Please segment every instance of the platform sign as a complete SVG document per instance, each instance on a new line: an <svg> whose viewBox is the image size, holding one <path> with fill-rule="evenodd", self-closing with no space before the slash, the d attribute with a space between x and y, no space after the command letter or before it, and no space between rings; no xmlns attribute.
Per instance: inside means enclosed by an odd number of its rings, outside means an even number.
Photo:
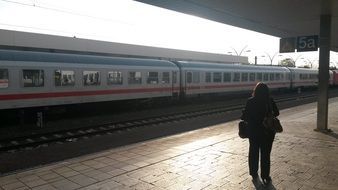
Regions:
<svg viewBox="0 0 338 190"><path fill-rule="evenodd" d="M318 36L316 35L312 35L314 36L301 36L297 37L297 52L313 51L317 51L318 49Z"/></svg>
<svg viewBox="0 0 338 190"><path fill-rule="evenodd" d="M279 52L282 53L295 52L296 47L295 46L295 42L296 38L295 37L292 37L288 38L281 38L280 41L280 48Z"/></svg>

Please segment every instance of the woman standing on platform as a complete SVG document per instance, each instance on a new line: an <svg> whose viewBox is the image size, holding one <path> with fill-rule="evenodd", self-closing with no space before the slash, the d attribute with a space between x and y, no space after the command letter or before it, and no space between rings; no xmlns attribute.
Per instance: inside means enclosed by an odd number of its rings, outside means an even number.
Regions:
<svg viewBox="0 0 338 190"><path fill-rule="evenodd" d="M254 181L258 179L258 173L259 151L261 155L261 177L264 185L271 183L270 170L270 155L275 135L275 132L267 129L263 126L263 120L267 113L269 105L271 105L274 116L279 116L279 111L274 101L270 96L269 88L266 84L259 82L255 87L253 91L252 96L247 101L245 108L241 117L242 120L248 122L249 128L249 161L248 159L249 167L249 171Z"/></svg>

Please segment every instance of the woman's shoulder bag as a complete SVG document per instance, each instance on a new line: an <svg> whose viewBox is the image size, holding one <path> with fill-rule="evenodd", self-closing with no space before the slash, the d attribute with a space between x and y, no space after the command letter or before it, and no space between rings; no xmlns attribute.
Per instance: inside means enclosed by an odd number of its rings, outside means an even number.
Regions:
<svg viewBox="0 0 338 190"><path fill-rule="evenodd" d="M243 120L242 119L239 123L239 130L238 135L242 138L249 138L249 127L247 122Z"/></svg>
<svg viewBox="0 0 338 190"><path fill-rule="evenodd" d="M274 132L279 133L283 132L283 128L278 118L274 116L272 108L270 101L267 106L267 112L264 118L263 123L263 124L265 128Z"/></svg>

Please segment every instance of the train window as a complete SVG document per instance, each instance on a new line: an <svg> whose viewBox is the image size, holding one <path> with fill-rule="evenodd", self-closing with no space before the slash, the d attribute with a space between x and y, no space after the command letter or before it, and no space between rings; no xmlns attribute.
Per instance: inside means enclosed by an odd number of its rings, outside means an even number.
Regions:
<svg viewBox="0 0 338 190"><path fill-rule="evenodd" d="M287 73L286 75L286 79L289 80L291 79L291 77L290 73Z"/></svg>
<svg viewBox="0 0 338 190"><path fill-rule="evenodd" d="M148 84L158 84L159 80L158 72L148 72L147 83Z"/></svg>
<svg viewBox="0 0 338 190"><path fill-rule="evenodd" d="M223 73L223 82L231 82L231 73Z"/></svg>
<svg viewBox="0 0 338 190"><path fill-rule="evenodd" d="M280 79L280 73L276 73L275 76L276 81L279 81Z"/></svg>
<svg viewBox="0 0 338 190"><path fill-rule="evenodd" d="M257 81L262 81L262 73L258 73L256 74L257 78L256 77Z"/></svg>
<svg viewBox="0 0 338 190"><path fill-rule="evenodd" d="M269 79L271 80L269 81L274 81L275 80L275 76L274 78L275 74L273 73L268 74L270 75Z"/></svg>
<svg viewBox="0 0 338 190"><path fill-rule="evenodd" d="M222 82L222 73L220 72L214 72L213 75L213 82L218 83Z"/></svg>
<svg viewBox="0 0 338 190"><path fill-rule="evenodd" d="M110 85L122 85L123 83L123 79L122 72L120 71L109 71L108 73L107 84Z"/></svg>
<svg viewBox="0 0 338 190"><path fill-rule="evenodd" d="M170 82L170 77L169 72L163 72L162 75L162 83L165 84L171 83Z"/></svg>
<svg viewBox="0 0 338 190"><path fill-rule="evenodd" d="M263 81L268 81L269 79L269 74L268 73L264 73L263 76Z"/></svg>
<svg viewBox="0 0 338 190"><path fill-rule="evenodd" d="M301 80L305 80L308 79L308 75L306 74L300 74L299 76Z"/></svg>
<svg viewBox="0 0 338 190"><path fill-rule="evenodd" d="M193 83L200 83L200 73L198 72L193 72Z"/></svg>
<svg viewBox="0 0 338 190"><path fill-rule="evenodd" d="M241 77L241 81L244 82L248 81L248 73L242 73Z"/></svg>
<svg viewBox="0 0 338 190"><path fill-rule="evenodd" d="M282 72L280 75L280 79L283 80L284 80L284 74Z"/></svg>
<svg viewBox="0 0 338 190"><path fill-rule="evenodd" d="M235 82L239 82L240 80L240 73L234 73L234 76L233 81Z"/></svg>
<svg viewBox="0 0 338 190"><path fill-rule="evenodd" d="M23 86L26 87L43 87L44 85L44 71L42 70L30 70L26 69L28 70L23 70Z"/></svg>
<svg viewBox="0 0 338 190"><path fill-rule="evenodd" d="M249 76L249 80L251 81L255 81L255 73L250 73Z"/></svg>
<svg viewBox="0 0 338 190"><path fill-rule="evenodd" d="M311 74L309 75L310 79L317 79L317 74Z"/></svg>
<svg viewBox="0 0 338 190"><path fill-rule="evenodd" d="M7 88L8 86L8 81L9 83L8 78L9 80L8 73L8 69L0 69L0 88Z"/></svg>
<svg viewBox="0 0 338 190"><path fill-rule="evenodd" d="M54 74L55 82L55 86L74 86L75 84L75 76L74 71L57 70L55 70Z"/></svg>
<svg viewBox="0 0 338 190"><path fill-rule="evenodd" d="M139 72L129 72L128 80L128 84L142 84L142 77L141 72L137 71Z"/></svg>
<svg viewBox="0 0 338 190"><path fill-rule="evenodd" d="M172 75L173 73L173 84L176 84L177 82L177 72L173 72Z"/></svg>
<svg viewBox="0 0 338 190"><path fill-rule="evenodd" d="M192 79L193 75L192 77L192 72L187 72L186 77L187 84L188 83L192 83Z"/></svg>
<svg viewBox="0 0 338 190"><path fill-rule="evenodd" d="M205 82L210 83L211 81L211 72L206 72L205 78Z"/></svg>
<svg viewBox="0 0 338 190"><path fill-rule="evenodd" d="M83 71L83 77L84 85L87 86L100 85L100 72L98 71Z"/></svg>

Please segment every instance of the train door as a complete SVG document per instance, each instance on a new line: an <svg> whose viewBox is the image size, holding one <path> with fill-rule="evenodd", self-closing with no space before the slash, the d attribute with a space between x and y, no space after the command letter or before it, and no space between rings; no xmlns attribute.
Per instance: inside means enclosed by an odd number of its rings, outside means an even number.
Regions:
<svg viewBox="0 0 338 190"><path fill-rule="evenodd" d="M180 88L180 93L179 93L181 98L184 98L186 93L186 80L185 82L186 71L185 71L181 69L180 72L179 84Z"/></svg>
<svg viewBox="0 0 338 190"><path fill-rule="evenodd" d="M183 71L182 74L183 76L181 78L181 85L182 89L181 91L181 95L184 96L188 93L188 91L191 86L190 86L192 82L192 77L193 75L191 71Z"/></svg>
<svg viewBox="0 0 338 190"><path fill-rule="evenodd" d="M180 98L184 97L185 95L185 91L184 78L185 73L183 72L186 72L182 69L182 65L181 63L177 61L173 61L173 62L178 68L179 69L178 74L175 75L178 76L178 80L177 83L178 81L179 90L179 94Z"/></svg>
<svg viewBox="0 0 338 190"><path fill-rule="evenodd" d="M292 69L288 68L286 68L290 71L289 72L287 75L287 80L289 80L289 85L290 83L289 88L292 89L293 89L294 73Z"/></svg>
<svg viewBox="0 0 338 190"><path fill-rule="evenodd" d="M188 87L187 86L187 79L186 81L187 73L189 72L185 71L183 72L182 72L184 76L182 76L182 83L183 89L182 93L185 95L187 91Z"/></svg>
<svg viewBox="0 0 338 190"><path fill-rule="evenodd" d="M186 76L185 80L185 84L186 88L185 92L187 93L187 90L191 90L188 92L191 94L192 85L193 77L192 71L186 71L185 78Z"/></svg>
<svg viewBox="0 0 338 190"><path fill-rule="evenodd" d="M177 79L178 75L177 76L177 71L172 71L172 96L174 97L178 97L178 90L180 89L177 89L177 85L178 81Z"/></svg>
<svg viewBox="0 0 338 190"><path fill-rule="evenodd" d="M185 72L180 66L179 77L179 94L180 98L184 98L185 96L186 87L184 79L185 79Z"/></svg>

